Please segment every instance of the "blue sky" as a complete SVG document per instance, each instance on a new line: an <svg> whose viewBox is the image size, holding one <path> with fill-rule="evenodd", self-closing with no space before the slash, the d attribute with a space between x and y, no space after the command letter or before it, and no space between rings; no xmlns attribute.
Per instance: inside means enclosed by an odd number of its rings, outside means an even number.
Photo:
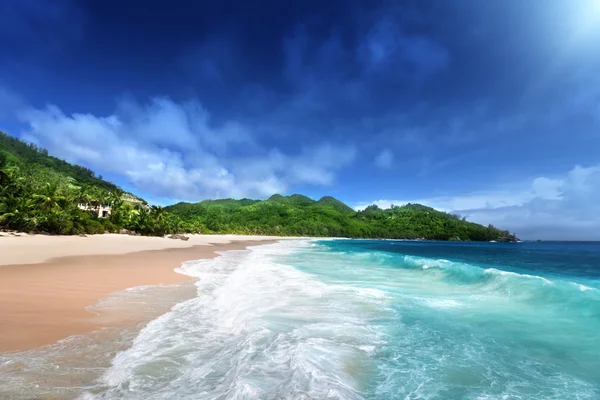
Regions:
<svg viewBox="0 0 600 400"><path fill-rule="evenodd" d="M50 153L91 168L117 184L158 204L222 197L265 198L274 193L302 193L316 198L330 194L357 208L373 203L385 206L415 201L464 215L471 220L507 228L526 238L600 239L600 0L461 1L211 1L152 2L7 0L0 4L0 129L49 149Z"/></svg>

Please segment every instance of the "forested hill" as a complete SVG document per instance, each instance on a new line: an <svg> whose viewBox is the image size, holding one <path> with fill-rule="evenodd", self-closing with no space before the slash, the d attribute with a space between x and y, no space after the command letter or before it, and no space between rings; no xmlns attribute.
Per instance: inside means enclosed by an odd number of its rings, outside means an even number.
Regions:
<svg viewBox="0 0 600 400"><path fill-rule="evenodd" d="M508 232L496 228L491 225L487 227L467 221L454 215L438 211L432 208L417 204L409 204L384 210L374 206L368 206L365 210L357 212L342 202L332 197L324 197L317 201L302 195L295 194L290 196L273 195L265 201L247 199L237 200L230 199L208 200L198 203L179 203L165 208L170 213L180 217L185 224L199 231L221 233L289 235L332 237L411 239L460 240L485 241L513 241L517 239Z"/></svg>
<svg viewBox="0 0 600 400"><path fill-rule="evenodd" d="M117 186L102 179L102 176L96 176L92 170L78 165L74 165L55 157L48 155L47 149L39 148L34 145L23 142L0 131L0 159L6 164L15 165L24 170L28 170L37 169L41 171L51 171L73 179L81 184L95 186L104 190L113 191L118 190Z"/></svg>
<svg viewBox="0 0 600 400"><path fill-rule="evenodd" d="M67 234L117 232L124 229L147 235L162 235L166 233L225 233L317 236L328 237L435 239L441 240L508 241L517 239L512 235L492 226L485 227L416 203L384 210L372 206L358 212L337 199L327 196L317 201L298 194L288 196L274 195L267 200L233 199L209 200L198 203L181 203L164 208L147 206L143 200L123 191L115 185L97 176L89 169L71 164L49 155L47 151L26 143L0 132L0 229ZM106 218L99 218L101 207L111 207L111 214ZM78 204L86 204L83 211Z"/></svg>
<svg viewBox="0 0 600 400"><path fill-rule="evenodd" d="M130 229L140 233L159 235L169 231L169 227L161 209L149 209L143 200L96 176L90 169L72 164L49 155L47 151L0 132L0 229L59 234L71 234L117 232L122 229ZM101 215L104 207L110 207L112 211L109 215Z"/></svg>

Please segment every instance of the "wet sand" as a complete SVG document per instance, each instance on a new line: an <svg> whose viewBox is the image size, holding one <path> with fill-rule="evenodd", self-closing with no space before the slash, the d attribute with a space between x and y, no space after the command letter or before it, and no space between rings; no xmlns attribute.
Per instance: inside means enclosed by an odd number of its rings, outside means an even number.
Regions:
<svg viewBox="0 0 600 400"><path fill-rule="evenodd" d="M86 237L48 237L27 235L19 237L1 237L0 243L0 353L34 348L53 343L69 336L93 331L99 328L131 322L135 323L136 316L131 313L120 312L118 307L112 312L99 315L90 307L109 294L133 287L151 285L170 285L191 279L173 271L186 261L217 257L216 251L241 250L250 245L266 244L281 238L220 235L193 235L188 242L162 238L147 238L118 235L102 235ZM188 288L189 296L193 296L193 291ZM60 254L65 256L56 258Z"/></svg>

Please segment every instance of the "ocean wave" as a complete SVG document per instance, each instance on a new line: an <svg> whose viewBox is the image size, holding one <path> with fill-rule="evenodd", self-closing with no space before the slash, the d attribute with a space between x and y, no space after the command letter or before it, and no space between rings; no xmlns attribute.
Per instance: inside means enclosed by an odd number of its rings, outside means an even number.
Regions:
<svg viewBox="0 0 600 400"><path fill-rule="evenodd" d="M484 270L484 274L507 276L519 278L525 278L538 279L542 281L545 285L551 285L553 282L543 277L539 276L521 273L517 273L513 272L500 270L495 268L489 268Z"/></svg>
<svg viewBox="0 0 600 400"><path fill-rule="evenodd" d="M596 288L594 288L581 284L573 282L569 282L573 285L576 286L579 290L583 292L590 291L600 291L600 289Z"/></svg>
<svg viewBox="0 0 600 400"><path fill-rule="evenodd" d="M380 299L388 297L384 291L382 290L371 288L362 288L358 287L360 288L351 288L351 290L353 290L358 294L362 296L368 297L372 297Z"/></svg>
<svg viewBox="0 0 600 400"><path fill-rule="evenodd" d="M155 398L183 397L204 398L325 398L360 399L361 368L369 364L368 353L378 341L377 331L370 328L359 296L333 285L327 285L296 269L273 261L303 248L308 242L282 242L277 244L255 247L245 251L225 252L216 259L184 263L180 271L197 278L198 297L179 304L170 312L151 322L139 335L130 349L117 355L102 380L103 388L100 398L142 398L144 393ZM379 291L362 291L363 296L380 296Z"/></svg>
<svg viewBox="0 0 600 400"><path fill-rule="evenodd" d="M464 305L459 302L452 299L446 299L426 298L419 299L429 307L441 309L445 309L456 308Z"/></svg>
<svg viewBox="0 0 600 400"><path fill-rule="evenodd" d="M558 304L575 308L575 312L585 313L590 316L600 318L600 290L591 287L557 278L551 278L530 274L507 271L496 268L483 268L476 265L442 259L433 259L406 255L401 258L403 268L420 270L434 279L455 285L470 285L476 293L495 293L499 295L516 299L531 304Z"/></svg>
<svg viewBox="0 0 600 400"><path fill-rule="evenodd" d="M533 392L544 398L565 398L565 393L577 393L582 398L593 398L594 382L598 382L596 344L600 299L593 287L548 276L538 276L448 260L348 249L342 253L304 241L293 241L224 253L216 259L188 262L180 270L196 278L197 297L177 305L172 311L152 322L138 335L131 348L118 354L104 375L94 398L152 398L295 399L450 398L483 398L524 397Z"/></svg>

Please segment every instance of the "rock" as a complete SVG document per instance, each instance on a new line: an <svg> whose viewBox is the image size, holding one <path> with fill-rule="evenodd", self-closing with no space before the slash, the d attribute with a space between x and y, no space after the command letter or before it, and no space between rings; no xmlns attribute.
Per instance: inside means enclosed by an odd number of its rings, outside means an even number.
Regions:
<svg viewBox="0 0 600 400"><path fill-rule="evenodd" d="M169 236L168 237L168 238L173 239L182 239L184 236L180 234L173 234Z"/></svg>
<svg viewBox="0 0 600 400"><path fill-rule="evenodd" d="M129 230L125 229L121 229L119 232L119 234L128 234L130 233Z"/></svg>
<svg viewBox="0 0 600 400"><path fill-rule="evenodd" d="M87 237L87 235L82 233L77 236L81 237Z"/></svg>
<svg viewBox="0 0 600 400"><path fill-rule="evenodd" d="M180 235L181 236L180 239L184 241L188 241L190 238L186 236Z"/></svg>

